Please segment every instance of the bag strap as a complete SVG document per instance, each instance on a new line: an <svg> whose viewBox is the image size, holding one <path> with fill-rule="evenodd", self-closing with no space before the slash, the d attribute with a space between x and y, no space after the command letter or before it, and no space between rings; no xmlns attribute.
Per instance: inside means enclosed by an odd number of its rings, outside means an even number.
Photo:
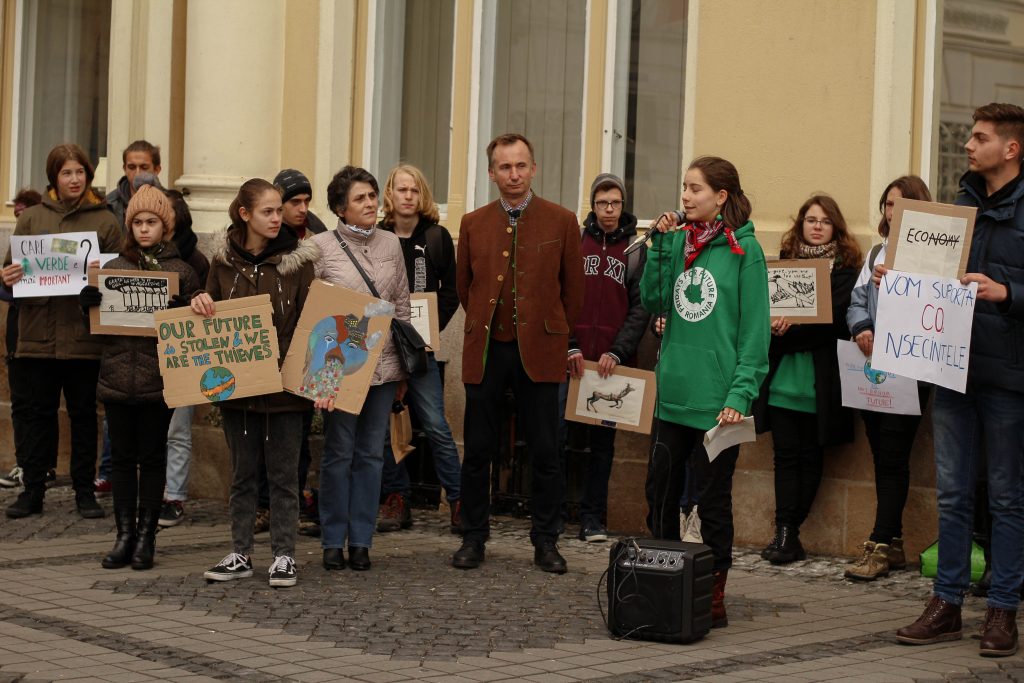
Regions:
<svg viewBox="0 0 1024 683"><path fill-rule="evenodd" d="M869 271L873 271L876 260L878 256L883 245L881 243L873 246L870 251L868 260L869 264Z"/></svg>
<svg viewBox="0 0 1024 683"><path fill-rule="evenodd" d="M373 296L378 299L381 298L374 284L367 274L350 249L346 241L340 236L338 229L334 229L334 235L339 243L350 259L364 280Z"/></svg>

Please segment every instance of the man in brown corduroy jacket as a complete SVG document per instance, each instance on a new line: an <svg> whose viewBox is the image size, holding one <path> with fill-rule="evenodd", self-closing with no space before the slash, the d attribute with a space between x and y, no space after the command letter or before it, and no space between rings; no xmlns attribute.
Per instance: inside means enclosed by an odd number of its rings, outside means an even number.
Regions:
<svg viewBox="0 0 1024 683"><path fill-rule="evenodd" d="M545 571L564 574L567 565L556 547L564 488L559 462L557 435L559 417L558 386L565 378L569 335L583 305L583 272L576 215L533 194L530 183L537 170L531 143L521 134L506 134L494 139L487 148L489 178L499 189L500 198L466 215L461 222L457 258L457 291L466 313L463 353L463 379L466 391L465 450L462 474L462 504L463 544L451 559L455 568L477 568L484 558L484 546L489 534L489 476L492 451L498 442L505 394L510 387L517 398L517 424L525 436L532 468L531 492L532 540L535 547L535 564Z"/></svg>

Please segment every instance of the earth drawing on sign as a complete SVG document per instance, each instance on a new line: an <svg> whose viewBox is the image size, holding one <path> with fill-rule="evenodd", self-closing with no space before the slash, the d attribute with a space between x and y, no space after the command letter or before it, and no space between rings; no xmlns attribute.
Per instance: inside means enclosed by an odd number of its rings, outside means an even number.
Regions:
<svg viewBox="0 0 1024 683"><path fill-rule="evenodd" d="M206 370L200 379L200 387L202 394L212 402L217 402L225 400L231 397L235 389L236 383L235 377L231 371L222 366L217 366Z"/></svg>

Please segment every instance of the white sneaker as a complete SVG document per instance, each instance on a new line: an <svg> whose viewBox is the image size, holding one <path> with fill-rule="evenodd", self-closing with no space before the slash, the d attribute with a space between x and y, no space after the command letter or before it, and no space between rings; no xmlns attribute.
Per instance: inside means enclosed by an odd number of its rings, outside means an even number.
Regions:
<svg viewBox="0 0 1024 683"><path fill-rule="evenodd" d="M21 487L23 484L23 471L21 467L15 465L11 471L5 476L0 479L0 487L5 488L12 488Z"/></svg>
<svg viewBox="0 0 1024 683"><path fill-rule="evenodd" d="M250 558L247 556L235 553L230 553L222 559L220 563L204 573L204 578L208 581L226 581L243 578L247 578L253 576L253 570Z"/></svg>
<svg viewBox="0 0 1024 683"><path fill-rule="evenodd" d="M296 573L294 559L288 556L277 556L269 569L269 585L272 587L289 587L296 585Z"/></svg>

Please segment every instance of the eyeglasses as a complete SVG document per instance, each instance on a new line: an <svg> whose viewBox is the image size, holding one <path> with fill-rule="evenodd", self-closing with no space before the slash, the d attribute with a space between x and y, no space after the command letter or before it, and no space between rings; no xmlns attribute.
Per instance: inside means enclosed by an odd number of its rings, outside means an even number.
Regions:
<svg viewBox="0 0 1024 683"><path fill-rule="evenodd" d="M805 217L804 224L812 226L819 223L822 227L833 227L833 221L828 218L821 219L813 217Z"/></svg>
<svg viewBox="0 0 1024 683"><path fill-rule="evenodd" d="M594 203L595 208L601 211L605 211L609 209L619 209L623 204L622 200L617 200L605 201L601 200Z"/></svg>

